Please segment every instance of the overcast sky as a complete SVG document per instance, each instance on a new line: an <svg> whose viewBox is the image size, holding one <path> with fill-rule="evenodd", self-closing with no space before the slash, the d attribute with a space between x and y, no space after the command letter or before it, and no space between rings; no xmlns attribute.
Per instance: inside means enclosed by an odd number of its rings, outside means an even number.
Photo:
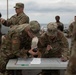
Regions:
<svg viewBox="0 0 76 75"><path fill-rule="evenodd" d="M54 22L55 20L55 16L58 15L61 17L61 22L68 24L72 22L74 19L75 14L76 16L76 0L8 0L9 4L8 2L9 13L8 17L9 15L9 19L14 13L15 15L15 11L13 7L15 6L15 3L20 2L24 3L25 5L24 13L25 12L29 17L31 22L31 20L36 20L40 23L45 23ZM0 11L2 14L2 18L5 18L6 20L7 16L7 0L0 0Z"/></svg>

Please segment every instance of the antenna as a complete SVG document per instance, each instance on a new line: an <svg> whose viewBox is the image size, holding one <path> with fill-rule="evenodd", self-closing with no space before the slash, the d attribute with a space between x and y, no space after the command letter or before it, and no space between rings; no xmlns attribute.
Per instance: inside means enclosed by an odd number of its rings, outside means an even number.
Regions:
<svg viewBox="0 0 76 75"><path fill-rule="evenodd" d="M7 20L8 18L8 0L7 1Z"/></svg>

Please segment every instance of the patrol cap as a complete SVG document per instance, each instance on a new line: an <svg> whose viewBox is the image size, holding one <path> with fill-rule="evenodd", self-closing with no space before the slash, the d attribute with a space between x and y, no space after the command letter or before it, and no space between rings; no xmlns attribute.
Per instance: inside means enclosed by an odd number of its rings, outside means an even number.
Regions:
<svg viewBox="0 0 76 75"><path fill-rule="evenodd" d="M30 28L32 32L36 32L40 31L40 23L39 25L38 21L31 21L30 24Z"/></svg>
<svg viewBox="0 0 76 75"><path fill-rule="evenodd" d="M40 28L41 28L39 23L37 22L39 21L34 20L32 21L30 21L29 25L30 23L30 28L31 32L35 34L36 36L40 36Z"/></svg>
<svg viewBox="0 0 76 75"><path fill-rule="evenodd" d="M17 4L13 7L16 8L24 8L24 4L22 3L15 3Z"/></svg>
<svg viewBox="0 0 76 75"><path fill-rule="evenodd" d="M50 22L47 26L47 35L52 36L56 36L57 34L57 24L53 22Z"/></svg>

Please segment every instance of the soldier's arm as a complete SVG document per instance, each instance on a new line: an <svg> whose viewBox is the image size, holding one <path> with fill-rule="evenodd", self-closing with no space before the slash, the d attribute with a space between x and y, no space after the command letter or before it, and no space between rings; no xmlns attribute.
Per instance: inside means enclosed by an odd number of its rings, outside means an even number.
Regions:
<svg viewBox="0 0 76 75"><path fill-rule="evenodd" d="M41 36L39 39L38 46L39 53L41 56L44 55L48 54L49 49L53 48L50 46L49 45L47 40L48 40L45 36Z"/></svg>
<svg viewBox="0 0 76 75"><path fill-rule="evenodd" d="M19 26L20 24L29 23L29 17L27 16L23 16L19 22Z"/></svg>
<svg viewBox="0 0 76 75"><path fill-rule="evenodd" d="M59 37L61 40L62 54L62 57L66 59L68 59L70 53L69 48L69 44L67 39L62 32L61 34L60 32L60 37Z"/></svg>
<svg viewBox="0 0 76 75"><path fill-rule="evenodd" d="M72 22L69 26L69 31L68 36L71 37L72 35L73 30L73 26Z"/></svg>
<svg viewBox="0 0 76 75"><path fill-rule="evenodd" d="M9 27L12 23L12 16L10 19L6 20L2 18L1 21L1 23L5 26Z"/></svg>

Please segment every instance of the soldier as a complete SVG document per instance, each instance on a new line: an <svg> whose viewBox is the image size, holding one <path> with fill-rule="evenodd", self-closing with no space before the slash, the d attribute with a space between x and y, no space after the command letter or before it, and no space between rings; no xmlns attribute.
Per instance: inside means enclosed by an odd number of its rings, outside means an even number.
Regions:
<svg viewBox="0 0 76 75"><path fill-rule="evenodd" d="M74 16L74 20L69 26L69 35L71 38L74 30L75 30L76 24L76 16Z"/></svg>
<svg viewBox="0 0 76 75"><path fill-rule="evenodd" d="M41 57L44 58L61 58L61 61L67 61L68 59L68 53L69 49L68 42L66 38L63 33L59 30L57 28L57 24L56 23L52 23L52 22L48 24L47 27L47 31L41 35L41 36L39 40L38 45L39 50L41 53ZM42 70L42 73L38 74L41 75L59 75L59 70Z"/></svg>
<svg viewBox="0 0 76 75"><path fill-rule="evenodd" d="M1 21L0 24L0 48L1 46L1 35L2 37L1 28ZM1 14L0 12L0 19L2 15Z"/></svg>
<svg viewBox="0 0 76 75"><path fill-rule="evenodd" d="M69 60L65 74L66 75L76 75L76 24L75 26L76 22L76 15L75 17L75 22L74 22L71 24L72 28L72 39L71 50L70 48L71 52L70 59Z"/></svg>
<svg viewBox="0 0 76 75"><path fill-rule="evenodd" d="M10 29L8 33L5 37L4 39L6 39L2 41L2 44L0 52L0 62L1 60L0 65L0 73L4 75L6 74L9 75L11 74L14 75L13 72L14 71L7 71L6 69L6 65L9 59L23 57L21 58L25 58L29 57L30 54L34 56L34 55L38 55L38 51L36 52L33 51L33 49L31 49L31 46L32 38L35 37L35 34L38 33L39 29L40 31L40 26L37 25L40 24L36 21L34 22L31 22L29 26L29 24L17 25L16 25L11 28ZM19 72L20 71L16 71L18 75L21 75L21 71ZM33 23L34 25L32 26L36 25L35 28L30 25Z"/></svg>
<svg viewBox="0 0 76 75"><path fill-rule="evenodd" d="M16 5L14 6L16 13L17 14L13 15L10 19L6 20L2 18L1 19L1 23L6 26L10 26L11 27L15 25L21 25L19 24L29 23L29 18L24 12L24 4L22 3L16 3Z"/></svg>
<svg viewBox="0 0 76 75"><path fill-rule="evenodd" d="M55 16L55 19L58 26L57 28L61 31L64 31L64 27L63 23L60 22L60 16L56 15L58 16Z"/></svg>
<svg viewBox="0 0 76 75"><path fill-rule="evenodd" d="M73 46L72 45L72 50L71 54L67 67L65 74L66 75L76 75L76 41L75 39Z"/></svg>
<svg viewBox="0 0 76 75"><path fill-rule="evenodd" d="M37 47L38 39L39 39L41 35L41 30L40 32L41 28L41 27L39 23L35 20L31 21L30 21L29 25L30 23L30 28L31 32L35 35L34 36L32 39L31 45L31 49L29 51L30 55L28 56L33 57L35 58L40 57L40 53ZM42 70L38 70L34 69L32 70L23 70L23 75L32 75L30 74L34 75L37 74Z"/></svg>
<svg viewBox="0 0 76 75"><path fill-rule="evenodd" d="M75 37L74 33L75 35L76 27L76 16L74 16L74 20L69 26L69 30L68 28L69 31L67 35L67 38L68 36L71 40L71 41L70 54L71 54L72 47L74 42Z"/></svg>

